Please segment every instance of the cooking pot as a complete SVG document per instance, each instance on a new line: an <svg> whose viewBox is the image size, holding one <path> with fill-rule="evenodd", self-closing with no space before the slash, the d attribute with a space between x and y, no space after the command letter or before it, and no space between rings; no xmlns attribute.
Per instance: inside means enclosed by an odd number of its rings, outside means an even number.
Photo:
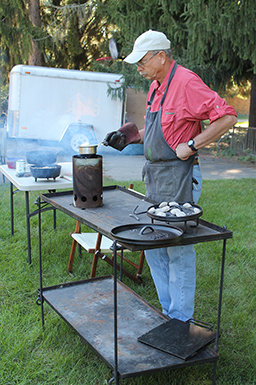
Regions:
<svg viewBox="0 0 256 385"><path fill-rule="evenodd" d="M79 145L79 154L82 155L91 155L96 154L97 150L97 146L99 145L91 145L87 142L86 142L81 145Z"/></svg>
<svg viewBox="0 0 256 385"><path fill-rule="evenodd" d="M167 225L157 224L128 224L115 227L111 230L111 234L119 241L128 244L146 246L156 246L154 247L166 246L166 247L177 243L183 236L183 230L177 227Z"/></svg>
<svg viewBox="0 0 256 385"><path fill-rule="evenodd" d="M37 178L44 178L48 179L52 178L55 180L60 174L61 170L61 166L56 164L51 164L53 165L39 166L31 166L30 168L31 174L35 179L36 182L37 180Z"/></svg>
<svg viewBox="0 0 256 385"><path fill-rule="evenodd" d="M37 149L28 150L26 153L26 157L27 163L36 165L37 166L43 166L50 165L56 162L57 156L57 152L56 150L46 149L42 147L41 149L41 147Z"/></svg>
<svg viewBox="0 0 256 385"><path fill-rule="evenodd" d="M172 210L164 212L164 214L160 215L161 213L161 209L159 214L156 209L159 209L159 204L153 205L149 207L147 211L147 215L151 218L155 220L167 222L182 222L191 221L199 218L203 213L202 207L199 206L195 204L190 204L190 207L187 208L186 205L180 203L176 205L169 208L170 209L172 208L182 212L182 216L175 216L178 214L172 214Z"/></svg>

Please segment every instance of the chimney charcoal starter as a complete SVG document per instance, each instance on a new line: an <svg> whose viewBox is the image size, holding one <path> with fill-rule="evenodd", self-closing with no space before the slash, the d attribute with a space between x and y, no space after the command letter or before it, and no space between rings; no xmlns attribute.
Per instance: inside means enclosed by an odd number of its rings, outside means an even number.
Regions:
<svg viewBox="0 0 256 385"><path fill-rule="evenodd" d="M79 150L80 154L73 156L73 203L75 207L82 208L93 208L98 207L102 205L103 196L102 169L102 156L96 154L95 146L83 145L79 146Z"/></svg>

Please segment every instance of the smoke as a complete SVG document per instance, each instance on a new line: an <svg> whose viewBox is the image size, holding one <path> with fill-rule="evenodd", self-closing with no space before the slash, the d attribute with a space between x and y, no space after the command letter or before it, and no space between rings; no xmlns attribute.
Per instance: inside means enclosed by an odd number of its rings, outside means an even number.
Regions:
<svg viewBox="0 0 256 385"><path fill-rule="evenodd" d="M121 151L119 151L110 147L105 147L107 146L101 145L99 146L97 152L99 155L106 156L110 155L111 156L127 156L142 155L144 154L143 149L143 145L141 144L130 144Z"/></svg>

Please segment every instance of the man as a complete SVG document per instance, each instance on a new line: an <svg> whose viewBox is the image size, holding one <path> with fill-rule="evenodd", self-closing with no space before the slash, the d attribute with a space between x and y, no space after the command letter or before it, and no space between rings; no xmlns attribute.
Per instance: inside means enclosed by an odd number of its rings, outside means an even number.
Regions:
<svg viewBox="0 0 256 385"><path fill-rule="evenodd" d="M143 169L143 177L146 187L146 196L160 202L164 201L191 202L197 203L200 196L201 176L197 151L201 148L217 140L231 127L237 122L235 110L219 97L217 93L209 89L197 75L182 66L178 66L173 59L169 41L163 33L149 30L136 39L132 52L123 60L130 64L136 64L139 73L147 79L153 80L148 93L144 128L139 131L134 123L127 123L117 131L106 135L105 144L121 150L130 143L144 143L144 153L147 161ZM145 251L146 258L149 265L163 311L169 317L186 321L193 317L194 307L194 298L196 282L195 257L195 252L192 245L149 250ZM209 126L202 132L200 122L207 119L211 120Z"/></svg>

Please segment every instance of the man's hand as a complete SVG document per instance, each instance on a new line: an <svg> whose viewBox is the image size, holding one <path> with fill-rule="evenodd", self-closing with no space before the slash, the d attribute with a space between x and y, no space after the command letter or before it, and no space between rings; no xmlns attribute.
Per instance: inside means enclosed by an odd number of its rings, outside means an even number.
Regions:
<svg viewBox="0 0 256 385"><path fill-rule="evenodd" d="M226 115L211 123L205 130L194 138L195 142L195 148L200 149L217 140L230 128L237 122L237 117L234 115ZM187 144L188 143L180 143L176 148L176 156L182 160L186 160L190 156L191 156L193 152Z"/></svg>
<svg viewBox="0 0 256 385"><path fill-rule="evenodd" d="M180 143L176 148L176 154L179 159L184 160L188 159L192 154L193 152L189 146L188 147L187 143Z"/></svg>
<svg viewBox="0 0 256 385"><path fill-rule="evenodd" d="M129 122L125 124L119 129L119 130L108 133L104 139L102 143L107 146L110 146L120 151L122 151L128 144L135 143L139 143L141 139L137 126L133 123Z"/></svg>
<svg viewBox="0 0 256 385"><path fill-rule="evenodd" d="M124 134L119 131L114 131L107 134L102 143L106 146L110 146L120 151L122 151L124 147L128 144L126 142L126 138L125 134Z"/></svg>

